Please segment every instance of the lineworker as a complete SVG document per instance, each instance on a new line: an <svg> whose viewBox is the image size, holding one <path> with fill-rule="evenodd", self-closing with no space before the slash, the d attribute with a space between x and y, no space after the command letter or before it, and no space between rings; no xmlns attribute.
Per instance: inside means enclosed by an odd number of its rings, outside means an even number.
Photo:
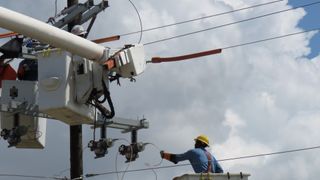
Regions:
<svg viewBox="0 0 320 180"><path fill-rule="evenodd" d="M24 59L19 63L17 75L19 80L36 81L38 80L38 64L37 60L31 59Z"/></svg>
<svg viewBox="0 0 320 180"><path fill-rule="evenodd" d="M76 25L72 28L71 33L81 37L85 38L85 36L87 32L83 27L84 26L78 25Z"/></svg>
<svg viewBox="0 0 320 180"><path fill-rule="evenodd" d="M15 70L13 69L9 63L5 63L4 61L6 60L4 58L0 57L0 88L2 88L2 81L5 80L16 80L17 76L17 74Z"/></svg>
<svg viewBox="0 0 320 180"><path fill-rule="evenodd" d="M209 146L209 141L208 137L204 135L200 135L195 139L195 148L188 151L182 154L173 154L162 151L161 150L160 154L162 158L170 161L176 164L177 163L181 161L188 160L189 160L196 174L197 173L223 173L223 169L222 168L213 155L210 154L205 148Z"/></svg>

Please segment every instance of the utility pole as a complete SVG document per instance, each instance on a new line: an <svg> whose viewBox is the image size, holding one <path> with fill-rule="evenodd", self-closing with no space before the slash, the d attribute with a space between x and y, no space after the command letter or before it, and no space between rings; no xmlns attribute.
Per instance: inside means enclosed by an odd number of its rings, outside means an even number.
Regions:
<svg viewBox="0 0 320 180"><path fill-rule="evenodd" d="M73 125L75 126L70 126L70 178L72 179L80 177L83 175L83 160L82 141L82 125ZM68 25L68 31L70 32L73 26L77 24L78 24L82 17L78 17L70 23ZM78 4L78 0L68 0L67 5L69 7L73 6Z"/></svg>

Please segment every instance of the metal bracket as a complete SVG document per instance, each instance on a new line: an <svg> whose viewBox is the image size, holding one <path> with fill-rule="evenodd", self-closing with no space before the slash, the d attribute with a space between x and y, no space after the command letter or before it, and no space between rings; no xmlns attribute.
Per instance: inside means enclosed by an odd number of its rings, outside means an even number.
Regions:
<svg viewBox="0 0 320 180"><path fill-rule="evenodd" d="M127 119L123 118L115 117L105 122L104 119L99 113L98 115L98 119L96 123L96 128L100 127L105 123L107 128L112 128L119 129L123 130L122 133L126 133L131 132L135 130L145 129L149 128L149 122L147 122L145 118L139 120ZM0 112L5 112L15 114L19 113L20 114L36 117L40 117L44 118L55 119L55 118L48 115L39 111L38 109L38 105L33 104L29 104L26 102L21 102L12 100L9 104L0 104Z"/></svg>
<svg viewBox="0 0 320 180"><path fill-rule="evenodd" d="M105 9L109 6L108 4L108 0L102 0L100 4L94 5L90 0L85 3L76 5L62 11L61 14L67 14L66 16L61 19L57 22L52 25L58 28L64 29L67 24L71 22L80 15L81 15L81 19L79 24L82 24L86 22L91 18L92 18Z"/></svg>
<svg viewBox="0 0 320 180"><path fill-rule="evenodd" d="M18 114L17 113L30 116L37 117L47 118L54 119L54 118L44 113L38 111L38 105L30 104L29 104L26 102L11 101L9 104L0 104L0 111L2 112L6 112L14 114Z"/></svg>
<svg viewBox="0 0 320 180"><path fill-rule="evenodd" d="M71 22L81 14L88 10L88 6L87 8L84 4L79 4L66 10L68 14L57 22L52 25L58 28L62 28L67 25L67 24ZM70 12L67 11L70 9Z"/></svg>
<svg viewBox="0 0 320 180"><path fill-rule="evenodd" d="M126 133L130 132L134 130L145 129L149 128L149 122L147 122L145 118L138 120L128 119L116 117L113 118L105 121L101 115L98 115L98 119L96 123L96 128L101 126L102 124L106 123L106 127L111 128L119 129L123 130L122 133Z"/></svg>

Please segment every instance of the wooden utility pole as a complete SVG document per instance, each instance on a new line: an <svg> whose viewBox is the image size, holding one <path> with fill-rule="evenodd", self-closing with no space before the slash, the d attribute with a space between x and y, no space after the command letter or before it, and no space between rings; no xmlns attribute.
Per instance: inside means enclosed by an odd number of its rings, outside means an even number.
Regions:
<svg viewBox="0 0 320 180"><path fill-rule="evenodd" d="M83 160L82 141L82 125L73 125L75 126L70 126L70 178L73 179L81 177L83 174ZM68 25L68 31L70 32L73 26L79 24L81 17L78 17L70 23ZM68 7L70 7L78 4L78 0L68 0Z"/></svg>

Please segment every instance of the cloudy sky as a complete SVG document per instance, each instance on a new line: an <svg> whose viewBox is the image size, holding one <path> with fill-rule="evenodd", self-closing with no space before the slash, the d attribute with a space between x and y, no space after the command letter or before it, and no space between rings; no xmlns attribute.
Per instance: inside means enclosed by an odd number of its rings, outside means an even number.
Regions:
<svg viewBox="0 0 320 180"><path fill-rule="evenodd" d="M136 162L129 164L129 170L152 167L160 162L159 149L175 153L181 153L193 147L193 139L200 134L205 134L210 137L211 150L218 159L272 152L320 145L318 141L320 134L320 94L320 72L319 36L317 31L257 44L227 49L218 55L195 59L191 61L171 63L149 64L145 72L136 78L135 84L125 79L121 80L121 86L112 83L110 88L117 116L128 118L146 117L150 123L150 128L139 132L139 141L152 143L156 146L149 145ZM301 31L311 28L318 28L320 24L318 12L319 4L303 9L299 9L184 37L145 46L147 60L154 56L173 56L213 49ZM0 146L0 174L18 174L48 176L69 176L69 126L57 121L49 120L47 127L46 148L42 150L26 150L6 148L7 144L1 139ZM271 0L161 0L133 0L141 15L144 30L145 29L228 11L267 2ZM319 174L318 169L320 165L319 150L313 150L282 155L223 162L221 164L225 171L236 173L241 172L251 173L251 179L268 180L297 179L317 179ZM290 1L285 0L270 5L242 11L173 27L143 33L142 44L161 39L237 21L313 2L316 0ZM110 0L110 7L104 12L100 14L88 39L99 38L139 30L139 20L128 0ZM118 141L105 158L94 159L94 154L84 148L84 174L112 172L126 169L125 158L116 155L118 146L127 143ZM0 5L44 21L54 14L54 0L13 0L7 1L1 0ZM129 173L125 174L124 179L137 180L142 178L149 179L166 179L192 172L191 165L173 168ZM123 37L120 41L103 45L114 48L121 47L125 44L136 43L139 39L139 34ZM107 135L111 138L130 138L129 134L122 134L116 130L110 130ZM117 179L116 173L88 178L94 180ZM84 125L84 147L92 137L92 131ZM58 10L64 9L67 0L58 0ZM161 166L173 165L169 162L163 162ZM8 32L1 28L0 32ZM10 179L1 176L0 179ZM20 178L9 178L16 180Z"/></svg>

